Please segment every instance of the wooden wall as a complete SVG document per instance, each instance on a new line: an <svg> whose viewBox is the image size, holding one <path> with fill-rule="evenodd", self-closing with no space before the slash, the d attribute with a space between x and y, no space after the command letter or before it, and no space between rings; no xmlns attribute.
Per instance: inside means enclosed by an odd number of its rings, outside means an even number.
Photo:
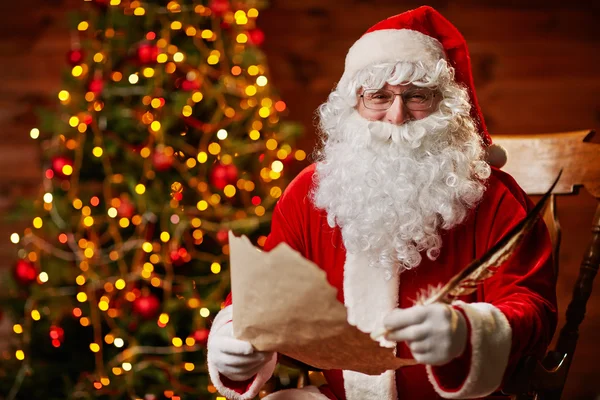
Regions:
<svg viewBox="0 0 600 400"><path fill-rule="evenodd" d="M456 25L468 41L472 57L478 97L491 133L537 133L600 127L600 36L596 27L600 14L600 3L592 0L487 0L460 0L450 1L434 0L429 2ZM55 98L69 42L65 11L79 5L81 0L23 0L0 2L0 167L0 217L22 196L36 195L40 181L39 149L28 133L35 122L34 109L44 102L45 97ZM266 35L264 49L268 56L273 84L277 86L290 111L289 118L302 122L307 131L300 145L309 152L315 143L313 124L314 109L323 101L343 72L343 61L348 48L374 22L422 4L416 1L368 0L271 0L271 8L261 14L259 22ZM596 201L583 192L578 198L559 198L560 216L565 235L561 258L562 265L558 293L562 315L577 273L578 265L589 237L589 227ZM581 332L581 338L563 399L593 399L600 395L600 375L595 367L600 354L595 335L600 329L600 286L597 282ZM14 258L14 249L8 239L11 232L21 231L21 224L0 223L0 267L9 268Z"/></svg>

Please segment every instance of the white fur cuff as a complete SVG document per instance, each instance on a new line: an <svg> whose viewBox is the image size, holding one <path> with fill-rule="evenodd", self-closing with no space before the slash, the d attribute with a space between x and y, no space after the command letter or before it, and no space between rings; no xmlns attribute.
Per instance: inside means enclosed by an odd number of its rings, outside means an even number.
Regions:
<svg viewBox="0 0 600 400"><path fill-rule="evenodd" d="M488 303L466 303L459 301L452 304L460 307L465 313L471 326L471 334L470 341L472 349L470 368L467 378L459 390L451 392L446 392L439 385L431 366L426 367L428 377L434 388L439 395L445 398L455 399L476 398L487 396L500 386L508 361L512 340L512 329L507 319L499 309Z"/></svg>
<svg viewBox="0 0 600 400"><path fill-rule="evenodd" d="M251 385L245 393L239 394L234 390L225 386L220 379L220 374L215 365L210 360L209 356L207 361L210 379L219 392L228 399L235 400L247 400L255 398L264 384L269 380L273 373L278 359L275 355L257 374ZM226 307L218 313L214 320L209 336L207 349L210 354L211 349L211 337L219 335L218 330L228 323L231 323L232 317L232 305Z"/></svg>

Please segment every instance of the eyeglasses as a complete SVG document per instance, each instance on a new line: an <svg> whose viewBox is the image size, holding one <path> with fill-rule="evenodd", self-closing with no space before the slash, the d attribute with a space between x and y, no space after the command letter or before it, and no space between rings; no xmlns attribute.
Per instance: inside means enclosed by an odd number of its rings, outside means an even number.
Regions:
<svg viewBox="0 0 600 400"><path fill-rule="evenodd" d="M430 109L437 94L437 92L431 89L425 88L417 88L407 90L401 93L397 93L384 89L365 89L360 96L362 98L364 106L368 109L380 111L388 110L394 102L395 96L400 96L405 106L412 111L422 111Z"/></svg>

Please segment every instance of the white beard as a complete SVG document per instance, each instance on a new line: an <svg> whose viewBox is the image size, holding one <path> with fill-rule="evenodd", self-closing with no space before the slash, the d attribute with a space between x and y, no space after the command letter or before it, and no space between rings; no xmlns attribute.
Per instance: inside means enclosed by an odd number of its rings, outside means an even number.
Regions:
<svg viewBox="0 0 600 400"><path fill-rule="evenodd" d="M484 190L482 180L490 175L489 166L482 161L483 149L478 135L471 124L460 123L461 115L450 121L437 112L423 119L409 122L399 126L377 121L367 121L354 110L351 115L342 119L338 126L330 130L322 154L323 159L317 163L317 186L313 193L313 199L317 207L327 211L329 226L340 225L346 250L351 253L365 252L371 265L386 268L388 279L394 274L418 266L422 259L420 252L424 251L432 261L438 256L442 243L439 229L449 229L464 221L468 211L482 198Z"/></svg>

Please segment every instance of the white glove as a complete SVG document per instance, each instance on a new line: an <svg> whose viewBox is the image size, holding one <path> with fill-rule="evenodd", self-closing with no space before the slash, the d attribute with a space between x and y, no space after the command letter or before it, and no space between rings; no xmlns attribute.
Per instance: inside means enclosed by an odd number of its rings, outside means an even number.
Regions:
<svg viewBox="0 0 600 400"><path fill-rule="evenodd" d="M417 362L430 365L442 365L461 355L465 350L467 338L467 325L462 313L445 304L433 304L424 306L419 305L404 309L395 309L384 318L383 323L388 332L384 338L392 341L401 342L405 341L410 349L413 356Z"/></svg>
<svg viewBox="0 0 600 400"><path fill-rule="evenodd" d="M221 374L234 381L244 381L257 374L259 370L275 356L275 352L259 352L248 342L240 340L234 338L232 323L227 323L211 336L208 343L208 362L213 364Z"/></svg>

